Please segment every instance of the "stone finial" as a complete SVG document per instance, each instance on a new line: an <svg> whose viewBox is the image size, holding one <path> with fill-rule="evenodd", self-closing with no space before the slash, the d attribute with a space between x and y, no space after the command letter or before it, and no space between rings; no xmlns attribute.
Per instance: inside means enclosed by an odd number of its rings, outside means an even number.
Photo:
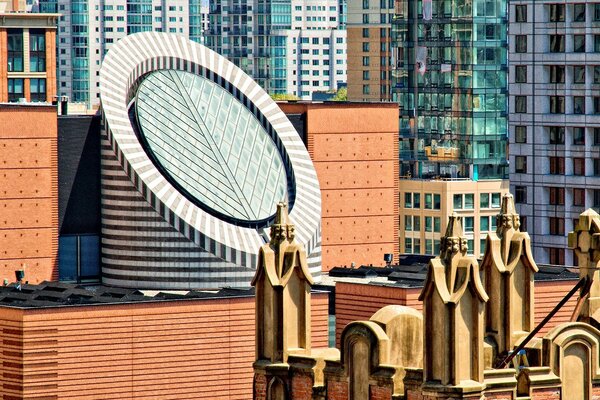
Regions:
<svg viewBox="0 0 600 400"><path fill-rule="evenodd" d="M516 212L512 195L507 194L503 196L501 211L497 216L497 232L488 234L486 241L486 250L481 264L486 276L486 291L490 297L486 305L486 336L496 354L503 354L513 349L519 339L528 334L534 327L534 275L538 268L532 256L530 239L527 232L520 232L520 217Z"/></svg>
<svg viewBox="0 0 600 400"><path fill-rule="evenodd" d="M586 277L591 280L591 286L589 292L589 296L584 302L578 317L578 321L588 322L596 327L600 327L600 284L599 280L600 276L600 215L592 209L589 209L580 214L578 222L573 231L568 234L568 244L569 248L574 249L581 278Z"/></svg>
<svg viewBox="0 0 600 400"><path fill-rule="evenodd" d="M310 351L310 292L313 279L308 268L306 252L302 245L295 240L294 226L289 220L286 203L278 203L274 224L271 227L271 237L269 242L259 249L257 270L252 282L256 289L256 360L272 363L285 363L290 352L300 353Z"/></svg>
<svg viewBox="0 0 600 400"><path fill-rule="evenodd" d="M477 260L472 256L467 256L467 241L463 236L460 218L454 212L450 217L445 235L441 240L442 247L440 256L430 260L425 285L418 299L423 301L424 319L424 379L426 384L436 382L444 387L472 387L483 390L483 349L484 329L483 319L484 303L489 299L481 282Z"/></svg>

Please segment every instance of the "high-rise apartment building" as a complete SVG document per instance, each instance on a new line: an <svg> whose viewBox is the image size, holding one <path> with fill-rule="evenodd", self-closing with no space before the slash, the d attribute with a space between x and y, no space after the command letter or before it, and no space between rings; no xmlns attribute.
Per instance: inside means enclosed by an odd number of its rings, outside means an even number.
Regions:
<svg viewBox="0 0 600 400"><path fill-rule="evenodd" d="M436 236L445 230L447 215L453 211L462 216L471 252L479 256L484 251L481 241L490 231L494 231L496 209L502 196L508 189L506 152L507 142L506 90L507 85L506 1L464 2L455 3L448 0L433 0L423 1L397 1L392 26L394 44L392 54L392 97L400 106L400 175L405 178L400 183L400 237L401 252L436 254ZM390 7L385 1L385 10Z"/></svg>
<svg viewBox="0 0 600 400"><path fill-rule="evenodd" d="M41 0L39 7L40 12L57 12L61 14L58 25L57 61L58 65L57 90L59 95L68 96L70 101L85 103L90 107L99 105L99 71L104 56L114 43L128 34L147 31L169 32L179 34L201 43L202 29L207 27L207 7L201 5L201 0L107 0L95 3L87 0Z"/></svg>
<svg viewBox="0 0 600 400"><path fill-rule="evenodd" d="M328 0L320 1L308 0L276 1L255 0L251 1L237 0L213 0L210 6L210 27L206 43L210 48L226 57L255 79L261 86L271 94L287 94L296 96L302 99L311 99L312 93L335 90L346 84L346 0Z"/></svg>
<svg viewBox="0 0 600 400"><path fill-rule="evenodd" d="M566 234L573 229L580 213L589 207L600 208L600 4L589 1L558 3L550 1L510 0L509 42L510 142L510 169L511 189L515 196L517 210L525 220L534 245L534 256L539 262L572 265L576 262L571 252L566 251Z"/></svg>
<svg viewBox="0 0 600 400"><path fill-rule="evenodd" d="M348 3L348 24L347 28L348 42L348 99L355 101L391 101L391 72L393 68L391 24L395 14L395 0L359 0Z"/></svg>

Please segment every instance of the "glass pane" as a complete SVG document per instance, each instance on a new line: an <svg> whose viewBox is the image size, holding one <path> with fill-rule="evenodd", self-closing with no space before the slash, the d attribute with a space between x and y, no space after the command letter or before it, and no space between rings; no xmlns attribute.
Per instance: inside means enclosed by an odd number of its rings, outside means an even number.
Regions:
<svg viewBox="0 0 600 400"><path fill-rule="evenodd" d="M62 281L77 281L77 240L76 236L59 236L59 279Z"/></svg>

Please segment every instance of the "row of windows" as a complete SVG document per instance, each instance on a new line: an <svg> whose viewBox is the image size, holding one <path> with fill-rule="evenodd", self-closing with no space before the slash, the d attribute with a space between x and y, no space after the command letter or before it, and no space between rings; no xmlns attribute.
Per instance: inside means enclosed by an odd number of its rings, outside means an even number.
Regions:
<svg viewBox="0 0 600 400"><path fill-rule="evenodd" d="M441 210L441 195L433 193L425 193L424 196L424 201L423 208L426 209ZM406 192L404 195L404 208L414 208L416 209L421 208L421 193L416 193Z"/></svg>
<svg viewBox="0 0 600 400"><path fill-rule="evenodd" d="M431 232L440 233L441 225L441 218L437 217L425 216L424 219L425 227L425 232ZM419 232L421 229L421 220L420 216L412 216L408 215L405 216L404 227L405 231L415 231Z"/></svg>
<svg viewBox="0 0 600 400"><path fill-rule="evenodd" d="M591 68L592 72L592 83L596 84L600 84L600 65L575 65L570 67L572 74L571 84L584 84L586 80L586 68ZM546 66L548 74L548 83L565 84L565 72L567 67L563 65L550 65ZM528 65L516 65L514 68L515 83L528 83Z"/></svg>
<svg viewBox="0 0 600 400"><path fill-rule="evenodd" d="M381 38L385 38L388 36L389 36L390 29L388 28L379 28L379 33ZM362 37L365 38L369 38L370 36L370 30L371 28L363 28L362 31ZM372 28L374 29L376 29L377 28Z"/></svg>
<svg viewBox="0 0 600 400"><path fill-rule="evenodd" d="M306 6L305 9L307 11L325 11L327 10L326 6L316 6L312 5L314 6ZM298 5L294 7L296 11L302 11L302 6ZM336 8L336 6L330 6L329 9L329 11L337 11Z"/></svg>
<svg viewBox="0 0 600 400"><path fill-rule="evenodd" d="M421 238L405 238L404 245L404 253L411 254L421 254ZM435 239L424 239L425 246L423 254L432 255L440 255L440 241ZM474 254L474 239L467 239L467 254L472 255ZM480 241L480 252L482 255L485 251L486 243L486 239L483 237Z"/></svg>
<svg viewBox="0 0 600 400"><path fill-rule="evenodd" d="M582 157L572 157L572 174L575 176L600 176L600 159L593 159L593 167L590 175L586 174L586 159ZM565 175L565 157L553 156L548 157L549 165L549 175ZM528 173L528 169L527 156L517 155L519 156L515 156L515 173Z"/></svg>
<svg viewBox="0 0 600 400"><path fill-rule="evenodd" d="M548 7L548 20L551 22L565 22L566 8L566 4L550 4ZM572 12L571 22L586 22L586 3L576 3L572 5ZM527 5L515 5L515 22L528 22L528 14ZM600 21L600 4L596 3L590 4L592 16L593 21Z"/></svg>
<svg viewBox="0 0 600 400"><path fill-rule="evenodd" d="M573 114L592 114L596 115L600 114L600 96L596 96L592 97L592 105L591 110L586 110L586 96L572 96L573 101L571 112ZM565 96L548 96L549 109L549 113L554 114L565 114ZM514 111L516 113L528 113L527 100L527 96L517 95L519 96L515 96Z"/></svg>
<svg viewBox="0 0 600 400"><path fill-rule="evenodd" d="M550 144L556 144L561 145L565 144L565 127L559 126L549 126L544 128L548 133ZM571 127L570 129L572 136L572 145L586 145L586 127ZM527 143L527 126L517 125L514 130L515 136L515 143ZM600 146L600 128L588 128L592 133L592 146Z"/></svg>
<svg viewBox="0 0 600 400"><path fill-rule="evenodd" d="M379 3L379 8L382 9L388 8L393 9L395 8L394 0L380 0ZM370 0L362 0L362 8L365 9L369 9L370 5ZM376 3L375 1L372 3Z"/></svg>
<svg viewBox="0 0 600 400"><path fill-rule="evenodd" d="M45 34L44 30L29 29L29 50L30 72L46 72L46 63ZM7 33L8 50L7 54L8 60L8 72L24 72L24 54L23 29L9 29Z"/></svg>
<svg viewBox="0 0 600 400"><path fill-rule="evenodd" d="M558 53L565 52L565 47L566 35L562 34L553 34L549 36L549 51L552 53ZM570 51L577 53L582 53L586 52L586 35L582 34L573 35L573 49ZM515 42L514 49L515 53L528 53L528 35L515 35ZM595 34L593 37L593 47L589 50L592 52L600 52L600 35Z"/></svg>
<svg viewBox="0 0 600 400"><path fill-rule="evenodd" d="M32 78L26 79L20 78L8 78L8 102L18 102L20 99L25 97L25 84L27 79L29 82L30 90L30 102L43 102L47 101L46 90L46 79L42 78Z"/></svg>

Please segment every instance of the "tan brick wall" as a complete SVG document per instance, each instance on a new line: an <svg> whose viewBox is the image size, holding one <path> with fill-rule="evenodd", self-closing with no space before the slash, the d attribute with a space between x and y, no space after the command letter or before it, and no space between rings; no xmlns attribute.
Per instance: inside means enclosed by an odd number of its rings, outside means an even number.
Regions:
<svg viewBox="0 0 600 400"><path fill-rule="evenodd" d="M285 113L304 113L306 117L307 146L318 176L322 195L322 254L323 270L327 271L336 266L350 265L354 261L357 265L366 264L382 265L384 253L391 253L398 258L398 109L396 105L363 103L353 104L331 104L279 103Z"/></svg>
<svg viewBox="0 0 600 400"><path fill-rule="evenodd" d="M3 128L0 144L0 282L6 278L10 283L15 281L14 270L25 268L25 279L31 283L58 279L58 187L57 154L57 127L56 108L49 106L29 106L8 105L0 107L0 124Z"/></svg>
<svg viewBox="0 0 600 400"><path fill-rule="evenodd" d="M4 395L20 399L36 397L61 400L112 399L118 400L139 399L250 399L253 393L253 363L255 355L255 319L254 298L236 298L78 307L26 310L0 309L3 317L0 321L2 369L0 377ZM313 347L327 347L327 294L314 294L312 310ZM255 391L261 392L260 381Z"/></svg>

